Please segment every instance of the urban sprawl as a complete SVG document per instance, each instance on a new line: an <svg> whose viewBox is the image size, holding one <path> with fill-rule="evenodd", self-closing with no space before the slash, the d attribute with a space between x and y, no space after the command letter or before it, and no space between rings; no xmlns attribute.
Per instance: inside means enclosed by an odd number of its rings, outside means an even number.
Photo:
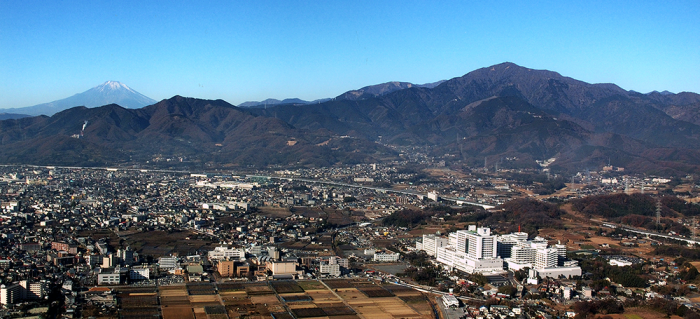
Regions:
<svg viewBox="0 0 700 319"><path fill-rule="evenodd" d="M624 169L609 167L600 172L584 172L565 178L566 188L543 197L533 185L521 185L505 176L508 170L476 169L470 173L457 173L444 167L444 163L431 163L428 170L406 169L396 163L392 165L366 164L332 168L266 171L243 174L229 172L201 173L141 169L19 166L0 166L0 281L0 318L241 318L245 317L268 318L519 318L588 317L612 313L659 304L674 315L697 318L696 286L692 274L696 260L652 255L653 247L672 245L695 247L694 221L682 221L694 232L691 236L670 232L652 232L592 218L565 229L542 229L537 233L519 230L497 233L499 227L470 221L474 213L496 214L503 204L517 198L564 203L569 199L601 194L658 193L671 179L624 175ZM439 212L416 224L399 225L388 222L389 217L406 210Z"/></svg>

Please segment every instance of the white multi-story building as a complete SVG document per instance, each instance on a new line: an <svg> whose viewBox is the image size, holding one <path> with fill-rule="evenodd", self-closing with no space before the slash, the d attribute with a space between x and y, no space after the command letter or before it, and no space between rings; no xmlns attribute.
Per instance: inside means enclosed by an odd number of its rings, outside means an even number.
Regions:
<svg viewBox="0 0 700 319"><path fill-rule="evenodd" d="M536 248L531 246L526 243L519 243L519 244L511 248L511 252L509 257L505 259L509 269L514 270L519 270L527 267L532 268L534 264L536 255Z"/></svg>
<svg viewBox="0 0 700 319"><path fill-rule="evenodd" d="M339 264L330 264L329 262L323 261L322 261L319 267L319 272L323 275L337 277L341 275L340 266Z"/></svg>
<svg viewBox="0 0 700 319"><path fill-rule="evenodd" d="M517 270L528 268L533 269L540 277L581 276L581 270L575 262L566 261L566 246L561 244L550 246L545 238L537 237L532 240L528 240L528 234L520 232L499 236L492 235L488 227L478 227L471 225L468 230L461 230L449 234L446 245L436 248L436 261L450 268L470 273L498 273L503 272L503 261L507 261L508 269ZM425 236L421 247L425 250L431 243L431 239L426 240L427 236Z"/></svg>
<svg viewBox="0 0 700 319"><path fill-rule="evenodd" d="M22 292L22 288L19 284L15 284L3 285L0 286L0 306L10 305L16 303L21 299Z"/></svg>
<svg viewBox="0 0 700 319"><path fill-rule="evenodd" d="M42 299L46 296L48 288L48 282L44 281L31 283L27 280L22 280L22 281L0 286L0 306L14 304L23 300L33 300Z"/></svg>
<svg viewBox="0 0 700 319"><path fill-rule="evenodd" d="M557 267L558 259L557 248L541 248L536 251L535 265L535 269L552 268Z"/></svg>
<svg viewBox="0 0 700 319"><path fill-rule="evenodd" d="M446 246L449 244L449 239L431 234L423 235L422 242L419 248L417 244L417 249L421 249L425 251L429 256L436 256L438 248Z"/></svg>
<svg viewBox="0 0 700 319"><path fill-rule="evenodd" d="M208 256L209 260L216 260L229 259L227 260L235 259L240 260L245 259L245 250L242 248L215 247L213 251L209 251ZM260 252L257 253L260 254ZM260 246L255 246L258 247Z"/></svg>
<svg viewBox="0 0 700 319"><path fill-rule="evenodd" d="M437 261L445 265L451 269L457 269L469 273L496 273L503 272L503 260L496 255L497 247L495 237L491 235L490 228L482 227L478 228L473 225L467 230L460 230L454 233L449 234L449 245L437 248Z"/></svg>
<svg viewBox="0 0 700 319"><path fill-rule="evenodd" d="M557 250L558 260L557 264L560 266L563 265L563 264L567 257L566 256L566 246L562 244L557 244L553 247Z"/></svg>
<svg viewBox="0 0 700 319"><path fill-rule="evenodd" d="M39 282L31 283L27 280L19 281L19 284L22 288L22 299L35 300L42 299L46 296L48 288L48 282L44 281Z"/></svg>
<svg viewBox="0 0 700 319"><path fill-rule="evenodd" d="M150 279L150 269L147 267L134 267L129 270L129 279L132 280L146 280Z"/></svg>
<svg viewBox="0 0 700 319"><path fill-rule="evenodd" d="M394 262L399 260L400 254L398 253L387 253L375 252L374 257L373 255L373 260L379 262Z"/></svg>
<svg viewBox="0 0 700 319"><path fill-rule="evenodd" d="M528 234L523 232L516 232L514 233L508 234L497 237L497 255L504 259L511 257L511 249L519 243L527 241Z"/></svg>
<svg viewBox="0 0 700 319"><path fill-rule="evenodd" d="M321 264L322 263L326 262L327 264L332 264L330 265L337 264L341 267L348 268L349 264L349 262L347 258L343 258L336 256L332 256L328 258L327 262L325 261L327 260L321 260Z"/></svg>
<svg viewBox="0 0 700 319"><path fill-rule="evenodd" d="M98 285L117 285L121 283L121 273L119 270L115 269L103 269L98 275L97 277Z"/></svg>
<svg viewBox="0 0 700 319"><path fill-rule="evenodd" d="M499 236L499 250L504 251L510 245L510 256L505 258L509 270L520 270L526 268L534 269L540 277L581 276L581 269L576 262L566 261L566 246L560 244L549 246L545 238L537 237L532 240L527 240L527 234L523 233L515 233L507 235ZM502 256L508 254L503 252Z"/></svg>

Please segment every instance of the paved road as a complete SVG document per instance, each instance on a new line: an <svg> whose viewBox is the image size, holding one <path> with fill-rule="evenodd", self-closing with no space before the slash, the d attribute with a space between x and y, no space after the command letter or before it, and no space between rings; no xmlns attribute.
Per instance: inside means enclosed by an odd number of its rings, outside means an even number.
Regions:
<svg viewBox="0 0 700 319"><path fill-rule="evenodd" d="M663 238L672 239L685 242L689 244L700 244L700 240L695 240L683 237L676 236L658 233L651 231L646 230L609 222L604 222L597 220L592 220L590 221L598 222L603 226L615 229L619 228L629 232L646 235L646 236L659 237Z"/></svg>

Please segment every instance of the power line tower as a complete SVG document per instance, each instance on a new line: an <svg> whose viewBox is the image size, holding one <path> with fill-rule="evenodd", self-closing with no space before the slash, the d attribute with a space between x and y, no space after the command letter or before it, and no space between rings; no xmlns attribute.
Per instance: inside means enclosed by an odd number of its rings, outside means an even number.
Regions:
<svg viewBox="0 0 700 319"><path fill-rule="evenodd" d="M661 203L660 198L657 198L656 207L656 219L657 229L660 224L661 214Z"/></svg>

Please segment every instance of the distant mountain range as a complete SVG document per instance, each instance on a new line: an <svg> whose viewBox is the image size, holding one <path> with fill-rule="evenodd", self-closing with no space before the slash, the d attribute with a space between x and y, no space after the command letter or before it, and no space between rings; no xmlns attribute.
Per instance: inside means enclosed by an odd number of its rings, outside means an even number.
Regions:
<svg viewBox="0 0 700 319"><path fill-rule="evenodd" d="M221 100L202 100L177 96L140 109L126 109L113 104L95 108L73 108L53 115L0 121L0 162L63 165L110 165L146 163L150 165L218 167L323 166L338 163L368 163L399 159L401 155L395 146L419 147L451 165L481 166L498 164L502 168L538 168L537 160L555 159L549 166L553 171L572 172L600 168L608 163L635 172L666 174L700 173L700 95L693 93L654 92L645 94L624 90L613 84L590 84L544 70L533 70L508 62L476 70L433 86L418 86L392 82L348 92L332 100L310 104L288 103L259 108L238 108ZM174 158L183 159L182 163L163 160ZM80 132L86 120L88 124L81 137Z"/></svg>
<svg viewBox="0 0 700 319"><path fill-rule="evenodd" d="M156 101L130 88L125 84L115 81L108 81L81 93L76 94L67 98L37 105L25 107L1 110L18 114L25 114L30 116L45 115L50 116L66 109L78 106L92 107L96 107L114 103L127 108L139 108L156 103Z"/></svg>
<svg viewBox="0 0 700 319"><path fill-rule="evenodd" d="M280 100L270 98L263 101L248 101L240 104L239 107L250 108L264 108L270 106L282 104L302 105L322 103L332 99L328 98L320 99L312 101L307 101L296 98L291 98Z"/></svg>
<svg viewBox="0 0 700 319"><path fill-rule="evenodd" d="M335 99L355 100L359 100L382 96L393 92L414 87L433 88L446 81L444 80L437 82L417 85L407 82L388 82L375 85L367 86L357 90L352 90L342 94Z"/></svg>
<svg viewBox="0 0 700 319"><path fill-rule="evenodd" d="M436 82L418 85L407 82L388 82L364 87L357 90L353 90L343 93L334 99L338 99L357 100L381 96L392 92L413 87L419 87L432 88L444 82L444 80ZM239 104L238 107L259 108L264 108L276 105L288 104L297 105L320 104L332 100L331 98L327 98L311 101L307 101L296 98L289 98L283 100L271 99L267 99L263 101L250 101Z"/></svg>
<svg viewBox="0 0 700 319"><path fill-rule="evenodd" d="M0 120L12 119L16 119L21 118L28 117L30 116L25 114L7 113L0 113Z"/></svg>

